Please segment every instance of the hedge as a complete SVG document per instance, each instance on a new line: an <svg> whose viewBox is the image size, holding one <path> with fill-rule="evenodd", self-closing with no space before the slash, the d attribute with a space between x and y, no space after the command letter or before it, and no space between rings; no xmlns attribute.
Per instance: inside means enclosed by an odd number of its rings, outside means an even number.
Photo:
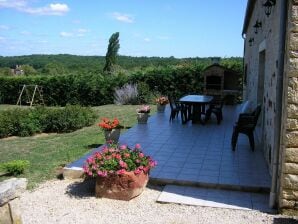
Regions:
<svg viewBox="0 0 298 224"><path fill-rule="evenodd" d="M64 106L67 104L94 105L101 105L113 101L113 94L106 94L109 93L113 93L113 86L117 85L117 81L112 77L106 77L99 75L87 75L83 76L77 75L76 76L70 75L64 75L60 76L47 76L15 77L0 77L0 103L9 104L16 104L21 88L23 84L32 85L39 85L43 87L43 96L46 106Z"/></svg>
<svg viewBox="0 0 298 224"><path fill-rule="evenodd" d="M27 108L26 109L22 108L11 109L0 111L0 138L11 136L29 136L34 134L43 132L47 133L54 132L58 133L65 132L70 132L86 126L94 124L96 116L94 111L90 108L83 107L74 105L68 105L63 108L49 108L45 107Z"/></svg>
<svg viewBox="0 0 298 224"><path fill-rule="evenodd" d="M144 83L149 87L150 91L157 90L161 93L166 95L170 94L180 96L187 93L196 92L202 92L203 84L202 70L204 69L204 65L192 65L186 64L186 65L162 67L151 67L133 72L128 75L123 74L109 76L100 74L78 75L45 76L19 77L0 77L0 103L9 104L16 104L20 90L20 86L23 84L37 84L43 86L45 104L48 106L57 105L63 106L67 104L76 104L93 106L109 104L113 103L113 96L115 88L123 85L126 83Z"/></svg>

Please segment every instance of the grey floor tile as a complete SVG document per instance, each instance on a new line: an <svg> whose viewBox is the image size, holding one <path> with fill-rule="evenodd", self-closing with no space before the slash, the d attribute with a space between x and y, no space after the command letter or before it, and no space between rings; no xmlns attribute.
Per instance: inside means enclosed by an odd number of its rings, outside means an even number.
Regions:
<svg viewBox="0 0 298 224"><path fill-rule="evenodd" d="M232 118L228 117L218 126L216 122L204 125L194 125L190 122L183 126L180 121L170 123L168 120L170 111L168 106L166 112L161 114L156 114L151 116L147 125L136 125L121 135L121 142L126 143L132 146L137 143L141 143L145 153L151 155L158 163L157 167L151 171L151 177L161 179L173 179L176 181L192 181L196 183L204 183L244 186L260 186L270 188L270 181L271 181L267 167L258 143L256 143L256 150L252 152L249 146L248 138L240 134L236 151L232 151L230 145L230 140L232 133ZM235 108L226 106L223 113L232 115L236 114ZM74 163L76 166L81 167L85 158L83 157Z"/></svg>
<svg viewBox="0 0 298 224"><path fill-rule="evenodd" d="M202 166L202 163L188 163L186 162L183 167L184 168L189 169L193 169L200 170Z"/></svg>
<svg viewBox="0 0 298 224"><path fill-rule="evenodd" d="M193 174L179 174L177 178L176 179L181 181L184 182L182 181L192 182L196 182L197 180L197 176L199 175Z"/></svg>
<svg viewBox="0 0 298 224"><path fill-rule="evenodd" d="M207 169L206 171L203 166L199 174L201 176L214 176L218 177L219 175L219 170L211 170Z"/></svg>
<svg viewBox="0 0 298 224"><path fill-rule="evenodd" d="M199 175L197 179L197 181L204 183L217 184L219 180L218 176L207 176Z"/></svg>

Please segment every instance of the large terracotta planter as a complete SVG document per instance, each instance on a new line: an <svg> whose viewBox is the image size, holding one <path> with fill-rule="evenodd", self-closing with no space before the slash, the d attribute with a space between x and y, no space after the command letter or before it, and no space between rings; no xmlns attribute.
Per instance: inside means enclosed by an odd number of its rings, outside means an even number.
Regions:
<svg viewBox="0 0 298 224"><path fill-rule="evenodd" d="M163 113L165 110L166 105L163 105L157 104L157 112L159 113Z"/></svg>
<svg viewBox="0 0 298 224"><path fill-rule="evenodd" d="M120 133L121 129L113 129L109 131L107 130L104 131L106 143L108 141L113 141L113 143L118 143L120 137Z"/></svg>
<svg viewBox="0 0 298 224"><path fill-rule="evenodd" d="M150 116L149 113L137 113L137 119L139 124L146 124L149 117Z"/></svg>
<svg viewBox="0 0 298 224"><path fill-rule="evenodd" d="M148 175L142 172L136 175L134 172L126 172L120 175L114 174L110 174L106 177L102 177L98 176L96 179L96 184L95 191L96 197L102 197L107 198L127 201L141 194L145 188L149 179Z"/></svg>

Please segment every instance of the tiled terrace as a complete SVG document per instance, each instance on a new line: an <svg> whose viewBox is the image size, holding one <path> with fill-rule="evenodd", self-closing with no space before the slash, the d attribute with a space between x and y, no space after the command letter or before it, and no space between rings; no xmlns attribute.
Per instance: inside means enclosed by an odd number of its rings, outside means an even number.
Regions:
<svg viewBox="0 0 298 224"><path fill-rule="evenodd" d="M158 166L152 170L150 177L150 181L164 184L170 184L201 186L242 190L251 190L255 191L262 190L268 191L270 188L270 176L258 143L254 152L250 150L249 143L246 136L239 135L236 151L231 150L230 142L233 124L237 115L238 106L224 106L224 121L217 126L215 117L205 125L188 123L182 126L180 118L169 123L169 106L164 113L158 113L150 118L147 124L139 124L133 127L123 134L120 139L120 143L124 143L132 146L137 143L141 144L144 152L150 155L158 162ZM68 168L80 169L90 153L79 160L68 166Z"/></svg>

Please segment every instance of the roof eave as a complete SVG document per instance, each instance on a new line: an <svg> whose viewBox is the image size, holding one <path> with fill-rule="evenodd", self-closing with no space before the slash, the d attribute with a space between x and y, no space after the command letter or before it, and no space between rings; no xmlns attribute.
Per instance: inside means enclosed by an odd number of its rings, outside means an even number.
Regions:
<svg viewBox="0 0 298 224"><path fill-rule="evenodd" d="M246 34L250 19L251 16L256 2L256 0L248 0L246 10L244 22L243 26L242 35Z"/></svg>

